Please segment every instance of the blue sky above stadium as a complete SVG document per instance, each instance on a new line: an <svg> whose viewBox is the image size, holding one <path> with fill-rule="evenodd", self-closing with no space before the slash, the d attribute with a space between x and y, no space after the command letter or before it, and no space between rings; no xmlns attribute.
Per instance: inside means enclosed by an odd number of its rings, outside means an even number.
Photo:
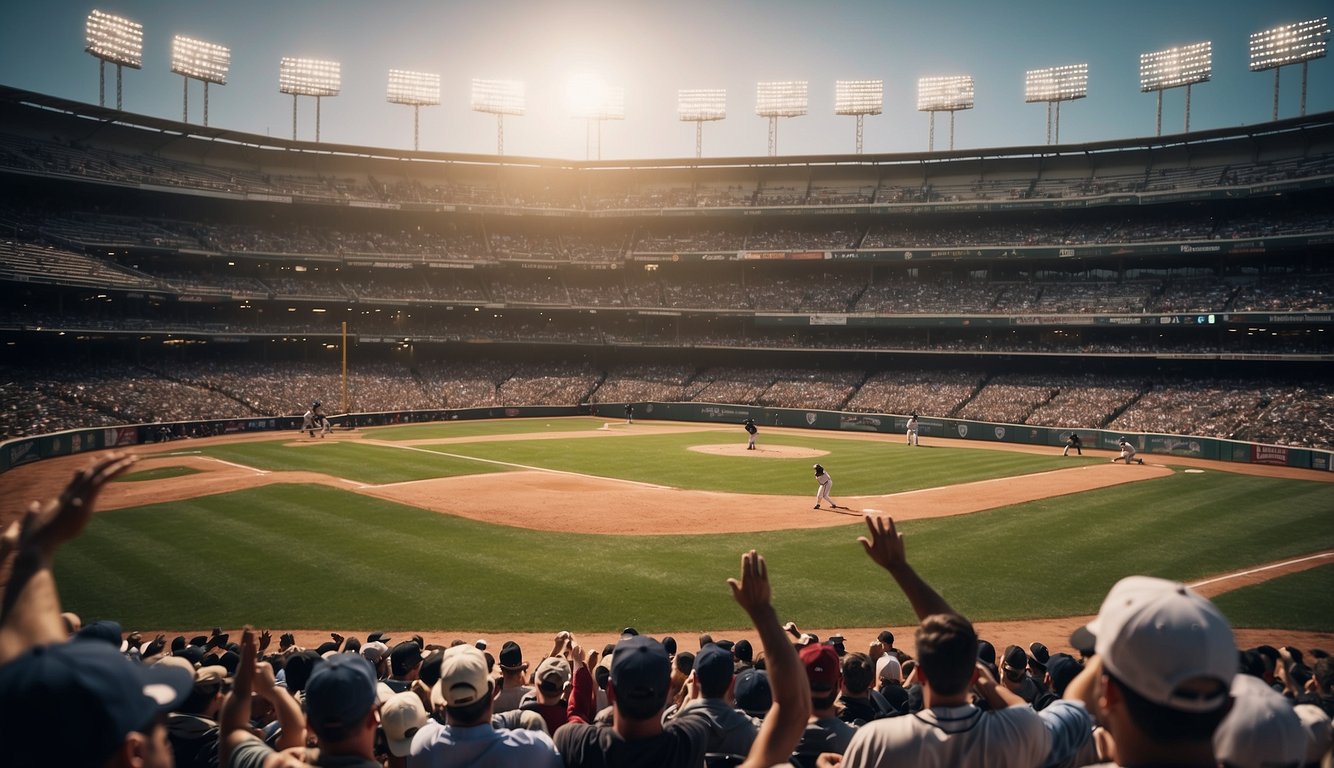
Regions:
<svg viewBox="0 0 1334 768"><path fill-rule="evenodd" d="M1061 106L1061 139L1065 143L1152 136L1156 96L1139 91L1139 54L1207 40L1213 43L1213 80L1192 88L1191 127L1196 130L1263 123L1271 117L1274 75L1248 71L1248 35L1275 26L1329 14L1328 0L1287 0L1265 3L1176 0L960 2L852 2L845 0L679 0L673 3L614 0L447 2L440 0L113 0L92 4L52 0L14 0L0 9L0 83L95 104L98 98L97 61L84 52L84 19L94 8L130 18L144 25L144 69L123 73L126 111L174 119L181 117L182 79L169 71L172 36L179 33L231 47L232 64L227 86L210 88L210 125L279 137L291 136L291 97L278 93L278 61L284 56L332 59L342 64L342 93L322 101L322 141L411 149L412 109L385 101L387 71L392 68L440 73L442 105L421 109L422 150L494 153L496 119L469 109L471 78L517 79L527 83L527 114L505 120L505 154L584 159L586 123L568 114L566 84L574 75L591 72L626 90L625 119L602 125L604 160L693 156L695 127L676 118L678 88L726 88L727 118L704 126L705 156L753 156L767 153L768 121L755 115L756 81L809 80L809 114L778 121L779 154L838 154L854 150L854 117L833 115L835 79L884 79L884 113L864 118L866 153L926 150L929 117L916 109L918 77L972 74L976 84L976 107L956 114L955 147L976 148L1040 144L1046 141L1046 106L1023 103L1026 70L1088 62L1089 96ZM1307 113L1334 110L1334 59L1310 63ZM1280 117L1298 115L1300 65L1282 70ZM1163 133L1179 132L1184 122L1184 88L1164 94ZM314 100L300 100L300 138L314 137ZM936 120L936 149L948 144L948 113ZM198 83L191 90L191 120L200 121ZM114 105L113 74L108 70L108 100Z"/></svg>

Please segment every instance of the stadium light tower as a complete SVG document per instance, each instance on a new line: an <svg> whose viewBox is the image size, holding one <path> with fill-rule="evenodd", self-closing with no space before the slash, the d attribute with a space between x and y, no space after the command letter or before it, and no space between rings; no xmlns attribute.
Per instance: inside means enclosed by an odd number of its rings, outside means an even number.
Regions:
<svg viewBox="0 0 1334 768"><path fill-rule="evenodd" d="M1272 119L1277 120L1279 107L1279 78L1281 67L1298 62L1302 64L1300 115L1306 116L1307 72L1308 61L1326 56L1329 34L1328 16L1285 25L1250 35L1250 71L1274 70L1274 94Z"/></svg>
<svg viewBox="0 0 1334 768"><path fill-rule="evenodd" d="M863 124L864 116L881 114L883 106L883 80L837 80L835 84L835 115L852 115L856 117L855 144L857 154L863 154Z"/></svg>
<svg viewBox="0 0 1334 768"><path fill-rule="evenodd" d="M504 156L504 116L508 114L522 116L525 112L525 83L514 80L500 80L472 79L471 106L474 111L485 113L495 114L497 119L497 155Z"/></svg>
<svg viewBox="0 0 1334 768"><path fill-rule="evenodd" d="M1055 143L1059 143L1060 102L1079 99L1087 97L1088 71L1088 64L1085 63L1026 71L1025 103L1047 102L1047 144L1053 144L1053 103L1055 106Z"/></svg>
<svg viewBox="0 0 1334 768"><path fill-rule="evenodd" d="M173 37L171 72L183 75L183 122L188 122L188 104L189 82L192 78L203 82L203 125L208 126L208 88L210 83L221 85L225 85L230 63L230 48L180 35Z"/></svg>
<svg viewBox="0 0 1334 768"><path fill-rule="evenodd" d="M808 81L768 81L757 83L756 108L756 115L768 118L768 156L777 155L777 134L778 118L801 116L807 114L808 102Z"/></svg>
<svg viewBox="0 0 1334 768"><path fill-rule="evenodd" d="M1189 45L1170 48L1160 51L1140 54L1140 92L1157 91L1156 135L1161 136L1163 90L1185 86L1185 131L1190 132L1191 85L1211 80L1212 68L1211 42L1207 41Z"/></svg>
<svg viewBox="0 0 1334 768"><path fill-rule="evenodd" d="M440 74L391 69L388 71L387 101L396 104L407 105L413 107L414 137L414 151L419 150L419 111L421 106L440 105Z"/></svg>
<svg viewBox="0 0 1334 768"><path fill-rule="evenodd" d="M338 62L301 58L283 57L280 62L279 85L280 92L293 95L293 140L297 139L297 105L298 97L303 95L315 97L316 103L316 125L315 140L318 144L320 137L320 104L323 97L335 96L339 95L341 84L341 68Z"/></svg>
<svg viewBox="0 0 1334 768"><path fill-rule="evenodd" d="M99 60L99 105L105 107L105 64L111 63L116 65L116 109L122 110L122 68L127 66L134 69L142 69L143 27L139 23L94 9L88 16L86 22L86 51Z"/></svg>
<svg viewBox="0 0 1334 768"><path fill-rule="evenodd" d="M696 126L695 146L697 158L702 157L702 124L707 121L720 121L726 118L726 89L680 89L678 93L678 117L681 122L694 122Z"/></svg>
<svg viewBox="0 0 1334 768"><path fill-rule="evenodd" d="M591 76L576 76L569 84L567 91L573 116L586 120L586 160L591 157L589 146L592 123L597 123L597 160L602 159L601 142L603 122L610 120L625 120L625 91L624 87L607 85L599 78Z"/></svg>
<svg viewBox="0 0 1334 768"><path fill-rule="evenodd" d="M954 150L954 113L959 110L973 109L974 105L974 84L973 77L969 75L941 76L920 78L918 84L918 111L930 112L929 135L929 151L934 151L934 118L936 112L945 111L950 112L950 136L949 149Z"/></svg>

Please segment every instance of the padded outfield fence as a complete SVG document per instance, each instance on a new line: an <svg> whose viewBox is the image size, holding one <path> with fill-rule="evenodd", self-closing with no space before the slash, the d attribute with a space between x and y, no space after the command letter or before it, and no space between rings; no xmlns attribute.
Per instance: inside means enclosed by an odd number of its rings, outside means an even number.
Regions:
<svg viewBox="0 0 1334 768"><path fill-rule="evenodd" d="M919 416L918 435L988 442L1062 447L1072 432L1078 433L1085 447L1117 450L1120 437L1128 438L1141 454L1175 456L1326 471L1334 470L1334 451L1288 447L1217 438L1009 424ZM34 461L105 449L171 441L191 437L204 437L251 432L300 431L301 416L146 424L73 430L0 442L0 473ZM734 424L739 428L748 417L762 426L904 435L908 416L706 403L631 402L637 419ZM485 419L557 417L594 415L614 420L625 418L625 403L604 403L596 405L503 407L349 414L334 417L335 428L348 428Z"/></svg>

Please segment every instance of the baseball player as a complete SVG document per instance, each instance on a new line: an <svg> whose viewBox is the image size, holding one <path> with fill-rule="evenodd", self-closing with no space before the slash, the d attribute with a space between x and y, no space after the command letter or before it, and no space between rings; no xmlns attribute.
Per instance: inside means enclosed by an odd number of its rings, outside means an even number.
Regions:
<svg viewBox="0 0 1334 768"><path fill-rule="evenodd" d="M1120 453L1118 457L1114 457L1111 461L1114 463L1119 460L1124 460L1127 465L1136 462L1143 465L1145 461L1141 458L1136 458L1137 449L1123 436L1119 441Z"/></svg>
<svg viewBox="0 0 1334 768"><path fill-rule="evenodd" d="M1082 456L1082 441L1078 434L1072 432L1068 437L1063 452L1063 456L1068 456L1069 452L1072 448L1075 449L1078 455Z"/></svg>
<svg viewBox="0 0 1334 768"><path fill-rule="evenodd" d="M302 431L308 431L311 438L315 437L318 430L320 439L331 432L331 424L323 412L321 401L315 400L303 416Z"/></svg>
<svg viewBox="0 0 1334 768"><path fill-rule="evenodd" d="M628 403L624 406L624 410L627 424L633 424L634 406Z"/></svg>
<svg viewBox="0 0 1334 768"><path fill-rule="evenodd" d="M918 416L915 412L910 415L906 425L906 432L907 444L911 446L915 446L919 445L918 440Z"/></svg>
<svg viewBox="0 0 1334 768"><path fill-rule="evenodd" d="M820 464L815 464L813 468L816 479L819 485L814 509L821 509L820 503L822 499L828 502L831 509L847 509L847 507L841 507L829 496L832 485L832 480L830 476Z"/></svg>
<svg viewBox="0 0 1334 768"><path fill-rule="evenodd" d="M747 450L756 450L756 437L758 430L753 419L749 418L744 422L744 428L748 435L748 443Z"/></svg>

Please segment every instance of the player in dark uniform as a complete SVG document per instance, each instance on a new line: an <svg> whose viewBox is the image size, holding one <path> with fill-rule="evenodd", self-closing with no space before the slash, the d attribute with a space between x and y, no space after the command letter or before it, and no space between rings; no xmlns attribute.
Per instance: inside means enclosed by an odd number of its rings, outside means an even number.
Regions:
<svg viewBox="0 0 1334 768"><path fill-rule="evenodd" d="M748 450L756 450L756 437L758 430L753 419L749 418L744 422L744 428L748 435Z"/></svg>
<svg viewBox="0 0 1334 768"><path fill-rule="evenodd" d="M1072 448L1076 450L1077 454L1082 456L1082 441L1078 434L1072 432L1067 438L1066 445L1063 451L1063 456L1068 456L1069 452Z"/></svg>
<svg viewBox="0 0 1334 768"><path fill-rule="evenodd" d="M624 406L624 410L626 417L626 424L633 424L634 408L633 404L628 403Z"/></svg>

